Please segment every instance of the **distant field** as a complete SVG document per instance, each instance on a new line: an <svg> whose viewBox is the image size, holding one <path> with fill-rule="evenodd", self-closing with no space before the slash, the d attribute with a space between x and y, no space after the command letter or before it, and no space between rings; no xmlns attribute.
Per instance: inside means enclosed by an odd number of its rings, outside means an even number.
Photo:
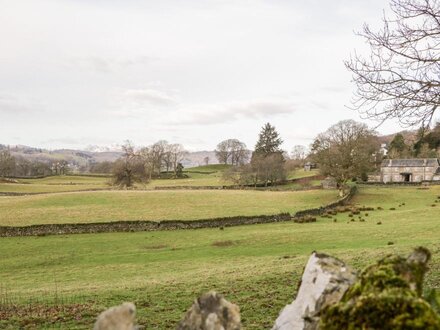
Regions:
<svg viewBox="0 0 440 330"><path fill-rule="evenodd" d="M82 303L62 312L63 318L55 324L67 328L91 328L94 317L103 308L126 301L134 301L138 307L139 323L150 329L173 329L198 294L214 289L222 293L231 301L240 305L244 329L269 329L282 307L292 300L303 268L309 254L315 250L338 256L358 269L389 253L407 253L419 244L427 247L434 253L425 285L430 288L440 288L440 203L434 203L440 193L440 186L423 190L411 187L391 188L362 187L353 202L362 205L385 209L361 213L366 222L350 222L346 212L336 216L337 222L326 218L318 218L318 222L307 224L283 223L225 228L177 231L50 236L44 237L0 238L0 277L3 290L12 298L23 301L38 297L44 301L53 300L56 295L68 301ZM57 310L34 317L30 314L20 317L16 316L19 310L13 311L11 318L0 322L0 327L7 324L17 328L31 322L49 328ZM272 196L264 191L261 196ZM278 199L273 199L272 204L278 204ZM283 193L274 193L282 199ZM81 313L86 317L77 318Z"/></svg>
<svg viewBox="0 0 440 330"><path fill-rule="evenodd" d="M203 172L208 173L212 172L223 171L231 167L231 165L219 164L214 164L210 165L207 165L195 167L192 167L184 170L185 173L198 172Z"/></svg>
<svg viewBox="0 0 440 330"><path fill-rule="evenodd" d="M297 169L288 173L287 179L296 179L313 176L318 175L319 175L319 170L315 169L309 170L311 171L306 171L303 169Z"/></svg>
<svg viewBox="0 0 440 330"><path fill-rule="evenodd" d="M117 187L111 185L111 178L106 176L72 175L54 176L38 179L18 179L16 183L0 183L0 193L40 193L65 192L87 190L108 190L117 189ZM156 187L193 186L226 186L234 183L223 180L223 172L230 167L230 165L216 164L185 169L184 173L189 178L175 179L154 179L147 184L138 183L135 188L139 190L148 190ZM293 179L312 176L318 174L317 170L307 171L300 169L292 171L288 175L288 179ZM284 186L285 189L294 189L301 188L301 185Z"/></svg>
<svg viewBox="0 0 440 330"><path fill-rule="evenodd" d="M187 220L246 215L266 215L297 211L326 204L337 199L337 193L332 190L325 190L298 192L280 192L241 190L214 191L216 190L195 191L182 190L178 191L116 191L80 192L12 197L0 197L0 225L13 226L21 226L35 224L101 222L123 220Z"/></svg>
<svg viewBox="0 0 440 330"><path fill-rule="evenodd" d="M75 176L53 176L37 179L18 179L16 183L0 183L0 192L27 193L42 193L59 192L85 190L102 189L110 189L111 187L109 184L111 178L105 177L81 176L73 175Z"/></svg>
<svg viewBox="0 0 440 330"><path fill-rule="evenodd" d="M230 165L218 164L213 165L209 165L196 167L185 169L184 174L188 176L188 178L174 179L165 179L153 180L143 187L148 188L161 187L184 186L219 186L230 185L233 183L223 180L223 172L230 167Z"/></svg>

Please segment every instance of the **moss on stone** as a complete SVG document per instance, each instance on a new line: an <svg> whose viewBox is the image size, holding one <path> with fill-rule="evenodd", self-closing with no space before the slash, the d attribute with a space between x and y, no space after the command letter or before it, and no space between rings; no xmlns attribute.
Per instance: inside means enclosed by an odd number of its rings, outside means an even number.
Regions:
<svg viewBox="0 0 440 330"><path fill-rule="evenodd" d="M417 248L407 259L397 256L388 256L362 271L357 281L344 295L340 302L323 310L321 314L321 329L440 329L440 317L434 310L421 296L424 275L427 269L427 263L431 257L428 250L424 248Z"/></svg>

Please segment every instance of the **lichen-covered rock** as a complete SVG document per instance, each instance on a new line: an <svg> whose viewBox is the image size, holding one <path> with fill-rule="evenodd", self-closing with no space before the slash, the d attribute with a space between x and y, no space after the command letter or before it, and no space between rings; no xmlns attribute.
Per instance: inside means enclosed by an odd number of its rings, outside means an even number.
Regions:
<svg viewBox="0 0 440 330"><path fill-rule="evenodd" d="M440 318L428 303L421 298L423 279L431 255L426 248L417 248L407 259L397 256L388 256L363 271L355 284L349 289L340 302L323 310L321 316L320 328L328 330L339 329L440 329Z"/></svg>
<svg viewBox="0 0 440 330"><path fill-rule="evenodd" d="M317 329L319 322L319 312L324 308L339 301L350 286L355 282L356 276L355 272L338 259L324 254L314 252L309 259L305 268L296 298L291 304L286 306L276 320L273 330Z"/></svg>
<svg viewBox="0 0 440 330"><path fill-rule="evenodd" d="M178 330L237 330L241 329L241 323L239 310L238 306L229 302L221 295L215 292L209 292L196 299L193 304L177 327Z"/></svg>
<svg viewBox="0 0 440 330"><path fill-rule="evenodd" d="M121 305L110 308L100 314L97 319L94 326L93 330L134 330L139 328L135 326L135 320L136 308L133 303L126 302Z"/></svg>

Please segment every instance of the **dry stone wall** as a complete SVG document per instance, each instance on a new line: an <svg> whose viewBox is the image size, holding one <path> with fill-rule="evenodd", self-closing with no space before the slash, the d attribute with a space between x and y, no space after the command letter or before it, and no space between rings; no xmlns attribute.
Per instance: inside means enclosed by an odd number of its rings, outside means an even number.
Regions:
<svg viewBox="0 0 440 330"><path fill-rule="evenodd" d="M356 188L354 185L346 195L337 201L318 208L314 208L297 212L293 215L286 213L282 213L274 215L242 216L209 219L191 220L181 220L147 221L143 220L135 221L121 221L94 223L86 223L68 224L64 223L54 224L46 224L26 226L0 226L0 237L58 235L92 233L115 232L128 232L149 231L189 229L212 228L217 228L246 225L259 224L290 221L299 218L303 218L307 216L318 215L338 206L346 204L356 192Z"/></svg>

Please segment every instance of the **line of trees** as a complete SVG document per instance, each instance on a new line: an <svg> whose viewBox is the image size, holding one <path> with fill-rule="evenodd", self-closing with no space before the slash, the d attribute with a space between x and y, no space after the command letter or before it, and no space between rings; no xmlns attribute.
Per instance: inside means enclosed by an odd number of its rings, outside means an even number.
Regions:
<svg viewBox="0 0 440 330"><path fill-rule="evenodd" d="M274 185L283 181L286 179L285 159L284 152L279 148L283 142L274 126L267 123L262 128L257 141L254 152L252 154L250 163L244 164L237 164L224 172L224 179L233 182L238 185L262 185L266 186L270 185Z"/></svg>
<svg viewBox="0 0 440 330"><path fill-rule="evenodd" d="M0 177L22 177L43 176L57 174L64 174L68 172L67 162L62 161L56 162L47 163L38 161L31 161L19 156L13 156L9 148L5 148L7 149L0 150Z"/></svg>
<svg viewBox="0 0 440 330"><path fill-rule="evenodd" d="M215 153L216 157L221 164L242 165L248 162L251 152L247 149L246 144L236 139L228 139L219 143L215 149Z"/></svg>
<svg viewBox="0 0 440 330"><path fill-rule="evenodd" d="M163 139L149 146L136 149L130 141L127 141L122 147L123 154L121 158L116 161L113 168L114 183L122 187L130 187L136 182L141 182L145 183L154 178L169 177L171 172L173 177L178 178L183 176L183 167L182 162L187 153L182 145L178 144L170 144Z"/></svg>
<svg viewBox="0 0 440 330"><path fill-rule="evenodd" d="M392 159L399 158L434 158L439 157L440 141L440 122L437 122L433 129L428 130L424 129L419 130L415 139L415 142L405 141L405 137L400 133L396 134L388 147L387 157Z"/></svg>

